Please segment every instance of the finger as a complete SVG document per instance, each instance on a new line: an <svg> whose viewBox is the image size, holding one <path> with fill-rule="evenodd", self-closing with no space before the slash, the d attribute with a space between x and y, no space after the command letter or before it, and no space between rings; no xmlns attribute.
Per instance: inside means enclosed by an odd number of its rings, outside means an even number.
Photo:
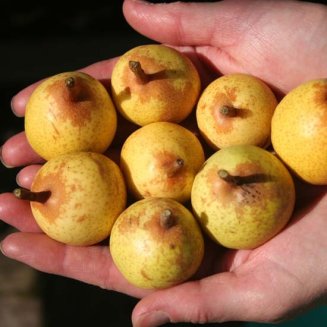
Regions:
<svg viewBox="0 0 327 327"><path fill-rule="evenodd" d="M245 5L231 1L227 2L223 1L218 3L190 3L176 2L168 4L152 4L145 1L125 0L123 7L124 15L129 24L140 33L150 38L158 41L162 43L167 43L177 45L213 45L223 47L229 45L241 32L241 27L244 21L238 19L240 14L244 11L245 7L249 7L249 1L242 1Z"/></svg>
<svg viewBox="0 0 327 327"><path fill-rule="evenodd" d="M252 311L248 304L249 300L245 294L241 295L239 291L239 282L236 276L231 273L223 273L208 277L200 281L194 281L182 284L172 288L158 291L143 298L136 306L133 311L132 316L133 326L138 327L148 326L146 327L158 326L170 322L189 322L196 323L219 322L230 320L246 320L247 313L246 310Z"/></svg>
<svg viewBox="0 0 327 327"><path fill-rule="evenodd" d="M84 72L92 76L100 81L104 83L106 83L110 80L113 68L118 59L118 57L114 57L116 58L113 58L101 61L80 69L80 71Z"/></svg>
<svg viewBox="0 0 327 327"><path fill-rule="evenodd" d="M26 167L25 167L19 171L16 177L16 181L18 185L24 188L29 189L30 189L35 176L38 171L41 167L40 165L31 165Z"/></svg>
<svg viewBox="0 0 327 327"><path fill-rule="evenodd" d="M165 323L172 322L211 323L216 322L239 321L263 321L261 322L273 321L282 315L285 306L287 308L287 300L283 301L282 294L276 295L276 299L272 300L271 293L271 287L266 278L271 272L262 270L261 274L257 274L253 267L250 269L244 269L242 273L228 272L213 275L201 280L189 282L167 289L161 290L144 297L136 306L133 311L132 316L133 326L138 327L152 327L161 325Z"/></svg>
<svg viewBox="0 0 327 327"><path fill-rule="evenodd" d="M187 52L193 57L193 61L196 65L204 82L204 86L219 74L223 74L239 72L248 72L246 67L241 66L239 58L243 57L242 56L241 44L244 44L244 35L249 26L248 17L252 17L254 12L259 12L253 10L253 1L225 1L213 3L188 3L178 2L166 4L151 4L145 1L135 0L126 0L123 7L125 17L129 24L137 31L146 36L159 42L181 47L182 50L185 46L193 46L193 51L187 50L182 51ZM199 61L201 65L197 64Z"/></svg>
<svg viewBox="0 0 327 327"><path fill-rule="evenodd" d="M26 137L25 132L21 132L9 138L2 146L1 151L1 159L4 165L8 167L15 167L44 162L44 160L38 155L34 151L29 144Z"/></svg>
<svg viewBox="0 0 327 327"><path fill-rule="evenodd" d="M109 252L108 246L91 246L87 247L71 246L67 246L61 243L55 241L43 234L23 233L15 233L8 236L2 241L1 246L2 251L6 256L24 263L38 270L79 280L102 288L115 290L121 292L137 297L141 297L149 293L149 291L141 290L130 285L121 275L114 265Z"/></svg>
<svg viewBox="0 0 327 327"><path fill-rule="evenodd" d="M293 88L303 81L316 78L324 78L326 72L324 63L326 42L323 36L326 28L326 12L322 5L313 4L308 2L286 1L258 1L254 0L240 1L223 1L208 3L189 3L177 2L165 4L151 4L145 1L137 0L125 0L123 9L126 20L136 30L145 36L163 43L178 45L193 45L199 56L217 68L223 74L241 72L252 74L258 76L269 84L281 95ZM311 40L312 46L305 51L301 51L304 37ZM298 54L296 60L292 60L294 52ZM306 63L315 62L309 67ZM303 25L303 16L307 19Z"/></svg>
<svg viewBox="0 0 327 327"><path fill-rule="evenodd" d="M25 88L16 94L11 100L11 108L14 114L18 117L23 117L25 113L25 107L27 102L30 95L36 87L40 82L41 81L39 81Z"/></svg>
<svg viewBox="0 0 327 327"><path fill-rule="evenodd" d="M118 58L112 58L112 59L101 61L81 69L79 70L89 74L95 78L99 80L108 88L109 81L113 67L117 59ZM26 104L31 94L36 87L41 81L39 81L22 90L13 97L11 103L12 109L16 116L20 117L24 116Z"/></svg>
<svg viewBox="0 0 327 327"><path fill-rule="evenodd" d="M8 224L21 231L28 232L39 232L41 231L36 222L33 216L31 211L29 202L18 199L11 193L4 193L0 195L0 219Z"/></svg>

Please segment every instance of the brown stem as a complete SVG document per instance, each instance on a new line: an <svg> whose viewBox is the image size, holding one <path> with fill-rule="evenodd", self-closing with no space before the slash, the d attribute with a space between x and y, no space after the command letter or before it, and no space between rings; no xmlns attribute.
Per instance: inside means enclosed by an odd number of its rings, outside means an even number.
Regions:
<svg viewBox="0 0 327 327"><path fill-rule="evenodd" d="M175 167L178 169L182 168L184 165L184 160L180 158L179 158L177 159L176 159L175 163Z"/></svg>
<svg viewBox="0 0 327 327"><path fill-rule="evenodd" d="M172 227L174 225L175 221L174 217L173 216L172 211L170 209L166 209L161 213L160 220L160 224L164 229L168 229Z"/></svg>
<svg viewBox="0 0 327 327"><path fill-rule="evenodd" d="M68 77L67 79L66 77L65 84L68 89L69 89L73 88L75 85L75 79L72 77Z"/></svg>
<svg viewBox="0 0 327 327"><path fill-rule="evenodd" d="M253 174L245 176L236 176L229 174L227 170L223 169L218 170L218 172L220 178L227 182L238 186L246 184L259 183L273 181L272 177L265 174Z"/></svg>
<svg viewBox="0 0 327 327"><path fill-rule="evenodd" d="M135 75L139 81L143 84L144 84L148 83L150 79L149 77L150 76L146 74L142 68L140 62L138 61L129 61L129 67L131 70Z"/></svg>
<svg viewBox="0 0 327 327"><path fill-rule="evenodd" d="M65 79L65 85L68 92L68 99L72 102L79 102L87 99L88 95L87 90L85 87L84 88L80 81L76 80L77 79L71 76Z"/></svg>
<svg viewBox="0 0 327 327"><path fill-rule="evenodd" d="M233 107L224 105L223 106L219 108L221 109L219 111L223 116L228 117L233 117L237 116L237 109Z"/></svg>
<svg viewBox="0 0 327 327"><path fill-rule="evenodd" d="M34 192L23 188L18 188L14 190L13 193L17 198L24 200L36 202L44 203L47 201L51 194L51 192L49 191Z"/></svg>
<svg viewBox="0 0 327 327"><path fill-rule="evenodd" d="M168 171L168 177L172 177L184 167L184 160L180 158L176 159L173 163L173 164Z"/></svg>

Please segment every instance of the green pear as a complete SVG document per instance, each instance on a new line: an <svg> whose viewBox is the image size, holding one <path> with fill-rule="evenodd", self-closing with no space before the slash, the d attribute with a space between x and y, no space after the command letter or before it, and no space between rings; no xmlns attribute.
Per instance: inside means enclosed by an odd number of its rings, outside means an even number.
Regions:
<svg viewBox="0 0 327 327"><path fill-rule="evenodd" d="M129 282L137 287L151 289L166 288L183 282L190 278L199 269L204 253L204 243L202 233L198 223L190 211L181 204L171 199L155 198L148 198L136 202L129 206L118 218L113 226L110 238L110 251L114 262L118 269Z"/></svg>
<svg viewBox="0 0 327 327"><path fill-rule="evenodd" d="M213 240L227 248L240 249L251 249L261 245L273 237L285 227L292 215L295 199L295 190L293 180L289 172L280 160L271 153L257 146L245 145L225 147L208 158L200 172L196 175L193 185L191 197L192 206L195 214L203 228Z"/></svg>
<svg viewBox="0 0 327 327"><path fill-rule="evenodd" d="M134 123L141 126L158 121L166 121L178 123L185 119L191 112L195 106L199 96L201 87L199 75L195 67L188 57L176 50L167 46L156 44L149 44L135 47L122 55L114 66L111 78L112 91L113 99L117 108L124 117Z"/></svg>
<svg viewBox="0 0 327 327"><path fill-rule="evenodd" d="M104 152L112 142L116 131L117 123L117 114L108 92L100 82L87 74L79 72L65 72L50 77L39 84L33 92L26 106L25 123L25 130L27 139L34 151L47 160L62 154L78 151Z"/></svg>
<svg viewBox="0 0 327 327"><path fill-rule="evenodd" d="M190 199L192 184L195 176L201 167L205 159L203 150L200 141L192 132L177 124L168 122L155 122L142 127L132 133L126 140L123 145L121 152L121 168L124 174L128 189L135 198L139 199L149 197L159 197L172 198L180 202L184 202Z"/></svg>
<svg viewBox="0 0 327 327"><path fill-rule="evenodd" d="M37 173L31 187L31 191L23 189L15 190L16 197L30 201L31 209L36 221L42 230L50 237L60 242L71 245L89 245L97 243L108 237L114 222L118 216L126 208L126 189L122 174L117 164L102 154L87 152L76 152L55 157L45 163Z"/></svg>

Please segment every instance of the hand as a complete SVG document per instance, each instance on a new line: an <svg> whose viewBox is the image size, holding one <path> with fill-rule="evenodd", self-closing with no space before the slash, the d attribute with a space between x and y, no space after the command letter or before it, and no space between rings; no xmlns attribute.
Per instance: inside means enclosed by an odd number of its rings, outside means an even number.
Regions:
<svg viewBox="0 0 327 327"><path fill-rule="evenodd" d="M113 264L107 246L71 247L57 243L41 233L32 216L28 203L16 199L10 194L1 194L0 199L0 218L22 231L8 236L2 243L2 249L6 255L40 270L73 278L105 288L112 289L142 298L132 313L135 326L156 326L168 321L216 322L236 320L247 321L276 321L287 318L311 306L326 300L327 288L327 227L327 188L310 186L298 182L297 189L298 204L292 221L283 232L262 246L252 251L230 251L221 249L208 242L205 260L195 280L168 289L153 292L138 289L128 284ZM327 25L327 7L302 2L284 1L227 1L203 4L186 4L180 3L155 5L135 0L125 0L124 5L124 14L129 23L138 31L155 40L173 45L189 55L199 69L204 86L218 74L237 72L246 72L260 77L278 92L283 94L305 80L326 76L325 54L327 49L326 35ZM39 163L40 159L28 146L24 132L8 140L2 148L3 161L10 166L31 165L22 169L17 178L20 185L28 189L39 166L30 164ZM110 76L114 60L108 60L83 69L98 79L106 79ZM23 117L26 102L35 84L17 94L13 101L13 111Z"/></svg>

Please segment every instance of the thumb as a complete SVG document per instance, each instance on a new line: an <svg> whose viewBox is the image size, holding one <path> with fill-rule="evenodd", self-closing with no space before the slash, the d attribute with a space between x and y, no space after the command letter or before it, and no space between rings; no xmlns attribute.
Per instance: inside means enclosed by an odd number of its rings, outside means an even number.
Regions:
<svg viewBox="0 0 327 327"><path fill-rule="evenodd" d="M247 25L244 19L239 19L240 15L244 15L244 10L250 11L254 1L224 1L213 3L186 3L180 2L155 4L139 0L125 0L123 7L124 16L128 22L135 30L148 37L161 43L165 43L173 45L213 45L221 47L227 46L232 41L242 34L242 28L246 29Z"/></svg>
<svg viewBox="0 0 327 327"><path fill-rule="evenodd" d="M184 322L199 323L235 321L247 321L259 316L262 309L265 310L265 305L259 299L260 291L248 277L238 277L233 273L227 272L211 276L201 280L188 282L171 288L154 292L140 300L133 311L132 317L133 327L152 327L161 325L170 322Z"/></svg>

